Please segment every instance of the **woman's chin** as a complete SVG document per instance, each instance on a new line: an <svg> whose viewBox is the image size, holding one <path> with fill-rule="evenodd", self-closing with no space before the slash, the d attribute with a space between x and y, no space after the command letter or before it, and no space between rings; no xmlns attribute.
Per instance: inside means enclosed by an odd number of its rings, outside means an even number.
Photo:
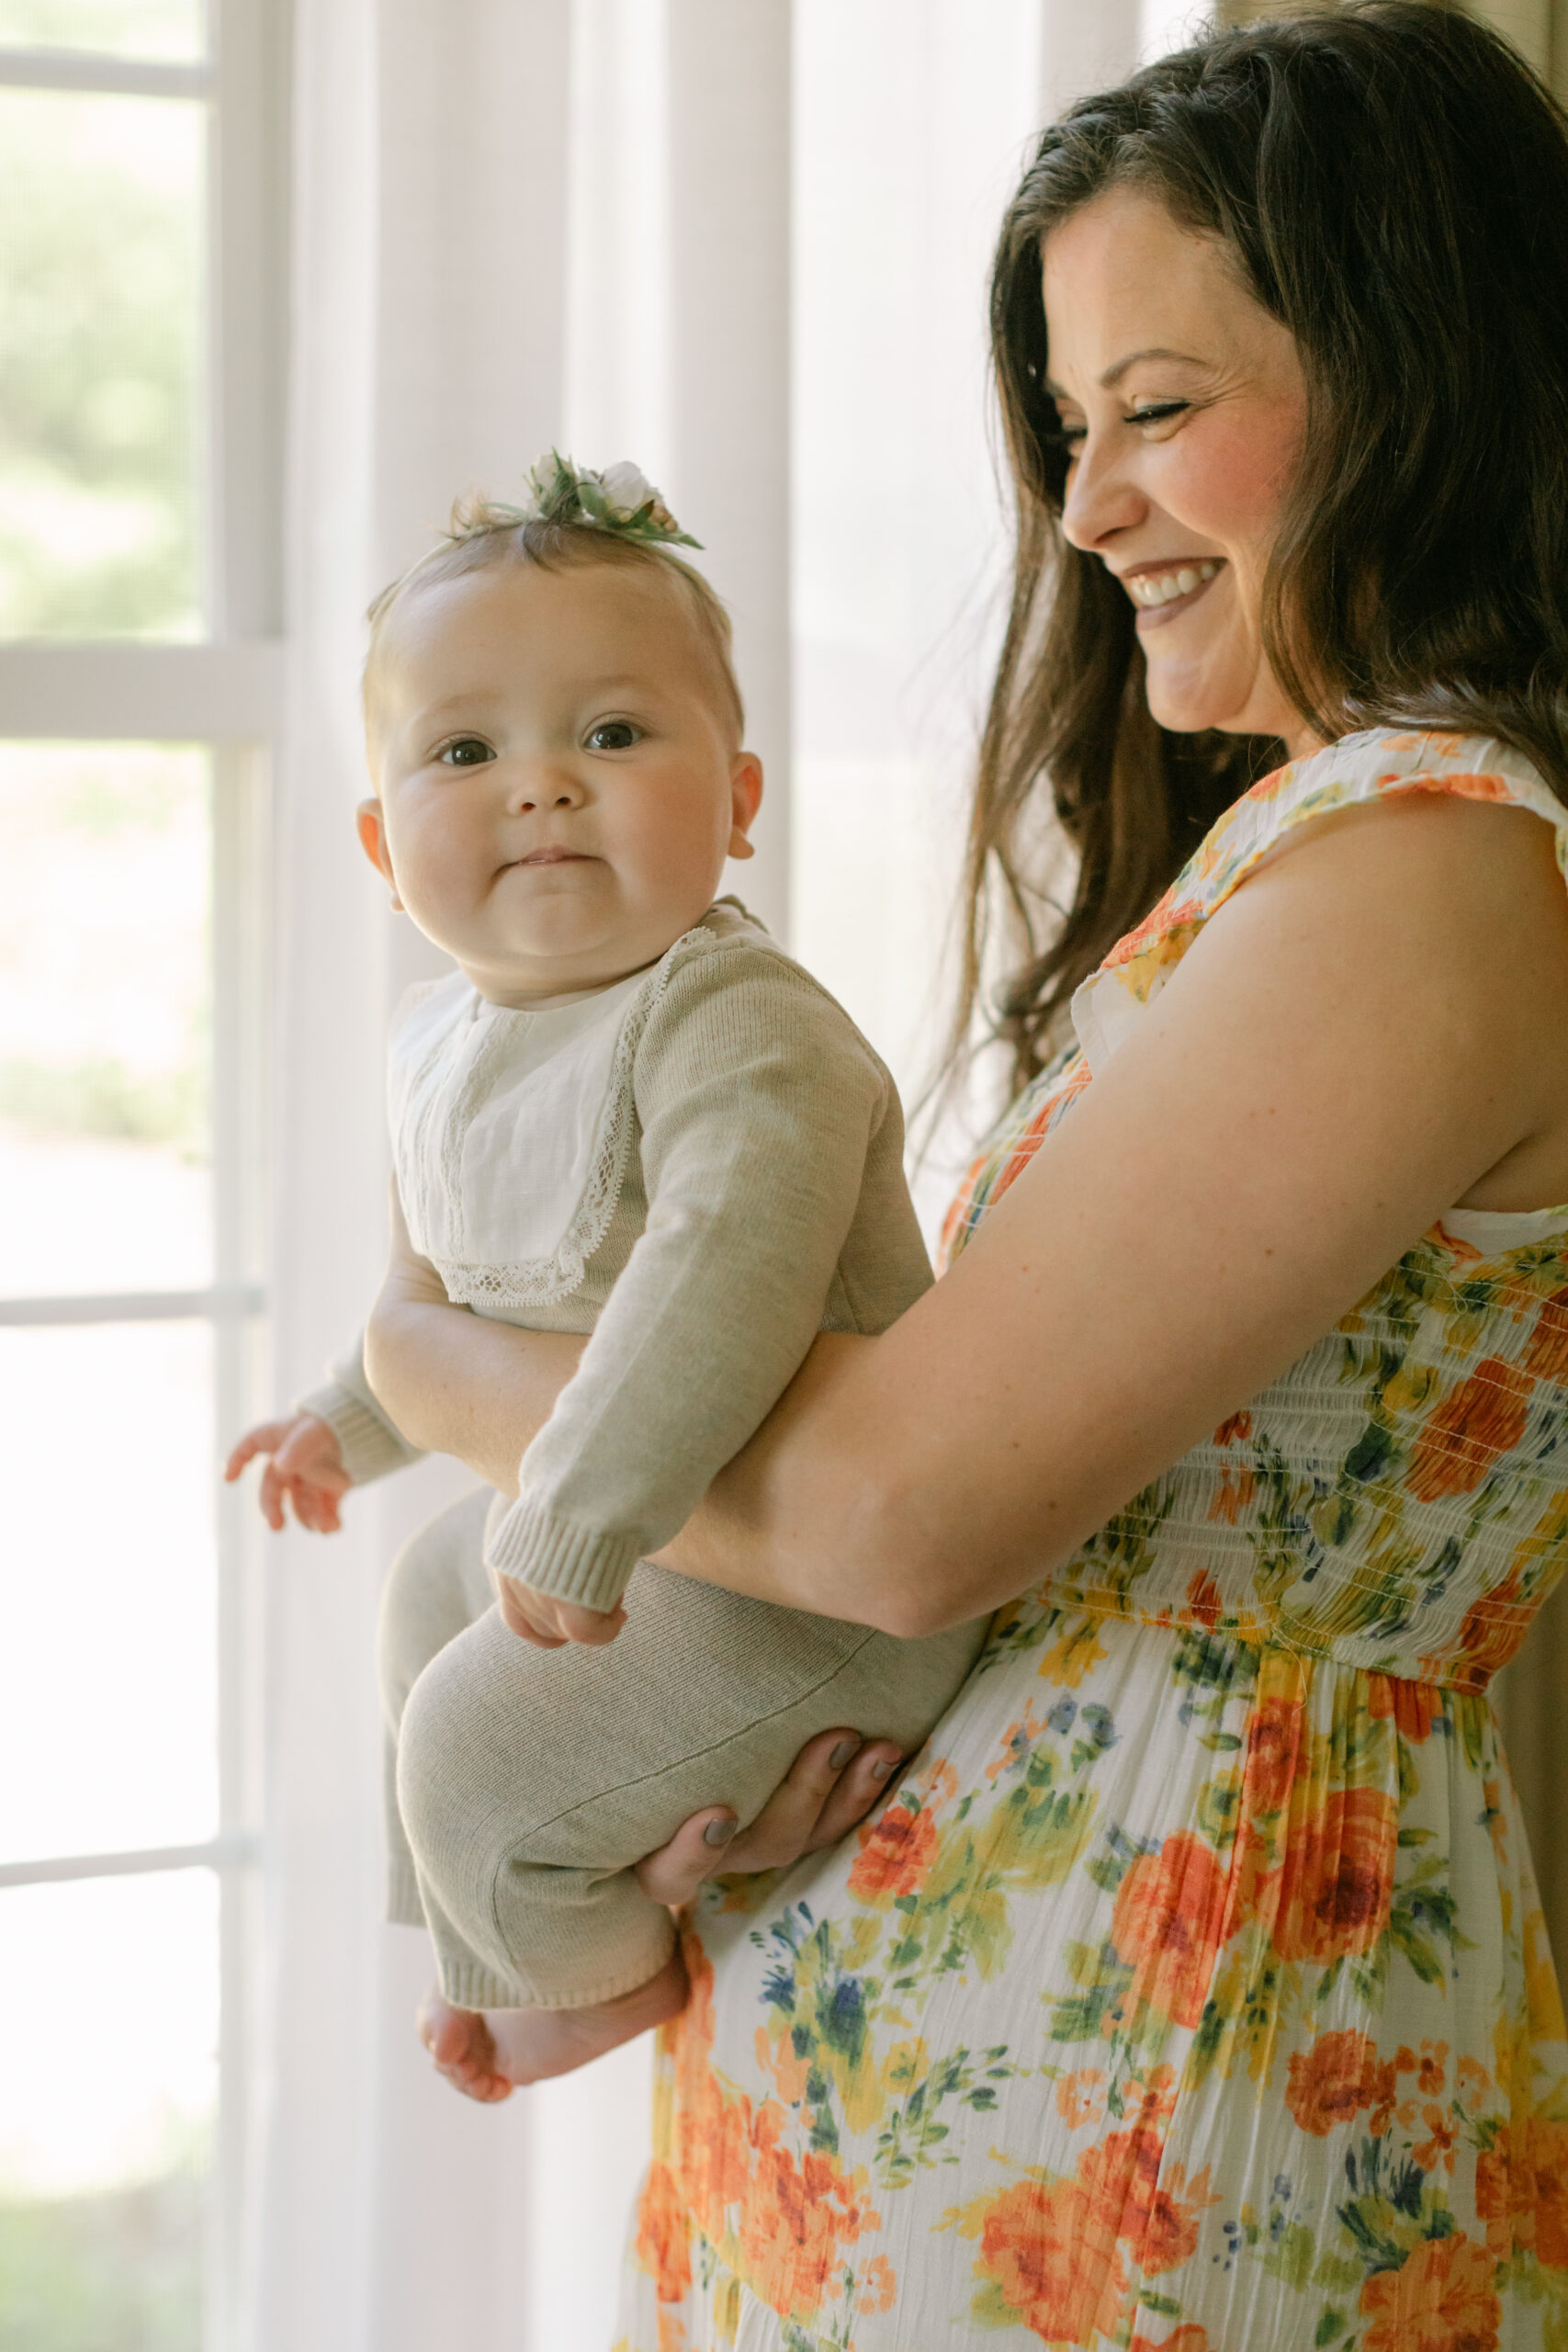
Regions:
<svg viewBox="0 0 1568 2352"><path fill-rule="evenodd" d="M1146 678L1145 695L1151 715L1162 729L1174 733L1196 733L1212 730L1235 734L1266 733L1276 731L1269 722L1254 709L1259 699L1253 691L1228 690L1210 679L1164 675L1152 667Z"/></svg>

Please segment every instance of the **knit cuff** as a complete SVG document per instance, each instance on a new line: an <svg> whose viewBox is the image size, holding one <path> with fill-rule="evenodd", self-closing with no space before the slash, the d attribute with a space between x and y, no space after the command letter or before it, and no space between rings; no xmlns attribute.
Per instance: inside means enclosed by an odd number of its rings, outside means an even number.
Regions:
<svg viewBox="0 0 1568 2352"><path fill-rule="evenodd" d="M486 1566L541 1594L603 1613L613 1611L620 1600L642 1551L635 1538L581 1527L554 1518L541 1509L520 1498L502 1517L486 1546Z"/></svg>
<svg viewBox="0 0 1568 2352"><path fill-rule="evenodd" d="M389 1423L343 1384L333 1381L297 1399L293 1410L315 1415L332 1428L338 1440L344 1469L355 1486L365 1485L418 1458L414 1450L407 1446Z"/></svg>

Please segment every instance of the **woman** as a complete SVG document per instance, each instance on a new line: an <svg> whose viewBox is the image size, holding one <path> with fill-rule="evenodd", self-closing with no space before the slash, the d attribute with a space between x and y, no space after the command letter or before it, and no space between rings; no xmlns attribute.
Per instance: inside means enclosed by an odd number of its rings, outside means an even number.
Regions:
<svg viewBox="0 0 1568 2352"><path fill-rule="evenodd" d="M693 2002L662 2054L658 2137L628 2287L626 2346L889 2348L987 2337L1210 2352L1315 2344L1384 2352L1562 2343L1568 2329L1568 2047L1529 1859L1485 1690L1568 1556L1568 155L1562 119L1502 44L1465 18L1393 1L1216 37L1079 106L1045 135L1004 228L993 291L997 365L1020 511L1017 592L983 758L971 868L976 902L1050 783L1082 860L1073 910L1005 999L1023 1091L955 1204L945 1279L882 1339L827 1340L671 1555L684 1573L908 1633L999 1611L976 1676L873 1826L782 1877L731 1881L692 1921ZM412 1431L502 1484L571 1363L570 1347L455 1315L395 1266L372 1336L376 1383L400 1421L400 1378L441 1369L443 1403ZM733 1871L838 1839L874 1792L873 1746L840 1778L812 1750L761 1826L729 1849ZM701 1877L705 1815L649 1866L649 1883L679 1895ZM1046 1059L1075 984L1077 1047Z"/></svg>

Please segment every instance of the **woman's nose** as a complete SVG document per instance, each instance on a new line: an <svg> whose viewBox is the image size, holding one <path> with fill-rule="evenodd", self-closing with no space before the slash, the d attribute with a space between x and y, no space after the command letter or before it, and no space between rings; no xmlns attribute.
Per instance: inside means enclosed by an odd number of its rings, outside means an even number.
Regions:
<svg viewBox="0 0 1568 2352"><path fill-rule="evenodd" d="M1090 435L1069 469L1062 515L1062 529L1070 543L1084 552L1103 553L1110 537L1144 519L1148 503L1120 463L1114 445Z"/></svg>

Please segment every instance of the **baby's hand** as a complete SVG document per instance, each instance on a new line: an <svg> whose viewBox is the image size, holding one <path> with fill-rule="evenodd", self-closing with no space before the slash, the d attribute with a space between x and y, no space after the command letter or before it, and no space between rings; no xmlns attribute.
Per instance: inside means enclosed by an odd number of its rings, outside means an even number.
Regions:
<svg viewBox="0 0 1568 2352"><path fill-rule="evenodd" d="M491 1581L496 1590L502 1620L513 1634L540 1646L558 1647L573 1642L591 1646L603 1646L615 1639L626 1621L623 1604L611 1612L594 1611L535 1592L524 1583L491 1571Z"/></svg>
<svg viewBox="0 0 1568 2352"><path fill-rule="evenodd" d="M225 1480L235 1481L254 1456L268 1455L258 1492L260 1509L273 1531L281 1531L286 1523L286 1502L301 1528L319 1532L337 1532L341 1524L338 1504L352 1481L344 1468L337 1434L318 1416L306 1412L253 1428L235 1445L225 1465Z"/></svg>

